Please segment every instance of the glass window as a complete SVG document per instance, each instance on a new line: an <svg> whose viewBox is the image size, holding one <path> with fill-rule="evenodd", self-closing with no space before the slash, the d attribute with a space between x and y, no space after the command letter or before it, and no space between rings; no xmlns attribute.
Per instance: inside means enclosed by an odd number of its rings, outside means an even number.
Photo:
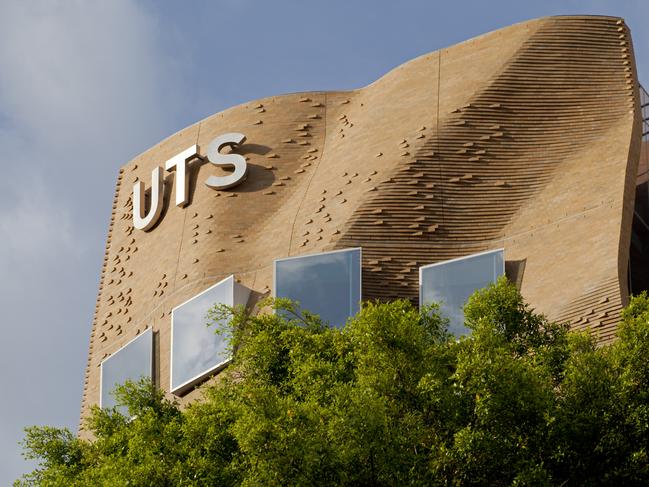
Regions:
<svg viewBox="0 0 649 487"><path fill-rule="evenodd" d="M500 249L420 267L420 304L424 305L436 302L441 304L441 312L450 319L449 331L456 336L461 336L469 333L469 329L464 326L464 317L462 308L469 297L474 291L496 281L498 277L504 274L504 251Z"/></svg>
<svg viewBox="0 0 649 487"><path fill-rule="evenodd" d="M129 342L101 363L100 372L100 408L109 408L117 405L112 393L116 386L124 383L128 380L137 381L144 377L152 379L153 355L153 330L148 329ZM126 408L119 407L122 414L127 414Z"/></svg>
<svg viewBox="0 0 649 487"><path fill-rule="evenodd" d="M361 296L361 248L343 250L276 260L274 272L274 288L276 297L289 298L300 303L301 308L319 315L323 321L338 327L344 325L349 317L354 315L359 311Z"/></svg>
<svg viewBox="0 0 649 487"><path fill-rule="evenodd" d="M216 304L224 304L229 306L246 305L249 295L249 290L235 281L231 276L214 285L172 310L171 369L170 388L173 393L181 394L187 391L210 374L220 369L229 361L230 357L227 353L227 337L216 333L215 326L208 326L207 312Z"/></svg>

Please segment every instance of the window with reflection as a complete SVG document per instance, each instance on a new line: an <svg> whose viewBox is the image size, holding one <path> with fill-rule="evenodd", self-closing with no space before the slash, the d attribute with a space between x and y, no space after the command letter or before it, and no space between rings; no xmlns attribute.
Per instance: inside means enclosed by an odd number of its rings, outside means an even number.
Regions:
<svg viewBox="0 0 649 487"><path fill-rule="evenodd" d="M179 395L186 392L213 373L221 369L230 359L227 350L227 343L229 336L217 334L215 326L208 326L207 312L217 304L224 304L229 306L246 305L249 295L249 290L235 281L232 275L190 299L172 310L171 369L170 388L172 392Z"/></svg>
<svg viewBox="0 0 649 487"><path fill-rule="evenodd" d="M463 306L473 292L496 281L498 277L504 274L504 251L500 249L420 267L420 305L440 303L442 314L450 319L449 331L458 337L469 334L470 330L464 326Z"/></svg>
<svg viewBox="0 0 649 487"><path fill-rule="evenodd" d="M128 380L136 382L143 378L152 378L153 358L153 330L148 329L129 342L101 363L100 370L100 408L109 408L117 405L113 393L116 386L124 384ZM126 407L120 406L119 410L122 414L127 415Z"/></svg>
<svg viewBox="0 0 649 487"><path fill-rule="evenodd" d="M307 310L320 316L322 320L332 326L339 327L344 325L349 317L354 315L360 310L361 290L361 248L355 248L275 260L274 277L274 284L275 296L289 299L299 302L301 308Z"/></svg>

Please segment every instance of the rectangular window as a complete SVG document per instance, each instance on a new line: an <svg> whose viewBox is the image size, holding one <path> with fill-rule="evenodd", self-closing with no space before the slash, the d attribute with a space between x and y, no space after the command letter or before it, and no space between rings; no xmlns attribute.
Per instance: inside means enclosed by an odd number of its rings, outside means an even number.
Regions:
<svg viewBox="0 0 649 487"><path fill-rule="evenodd" d="M129 342L102 362L100 368L100 408L109 408L116 405L113 393L116 386L125 383L128 379L137 382L143 377L151 379L153 374L153 330L148 329ZM122 414L127 415L125 408L119 408Z"/></svg>
<svg viewBox="0 0 649 487"><path fill-rule="evenodd" d="M464 326L464 315L462 309L466 301L473 292L496 281L498 277L504 274L504 249L490 251L420 267L420 297L420 306L435 302L440 303L442 314L450 319L449 331L456 336L461 336L469 333L469 329Z"/></svg>
<svg viewBox="0 0 649 487"><path fill-rule="evenodd" d="M274 273L274 289L276 297L288 298L300 303L300 307L320 316L323 321L337 327L344 325L349 317L354 315L360 310L361 292L361 248L354 248L310 255L293 257L275 260Z"/></svg>
<svg viewBox="0 0 649 487"><path fill-rule="evenodd" d="M171 347L171 363L170 386L171 392L180 395L186 392L213 373L221 369L231 358L226 351L228 337L217 333L214 326L208 326L207 312L217 304L224 304L229 306L246 305L250 293L248 289L234 281L234 276L230 276L190 299L172 310Z"/></svg>

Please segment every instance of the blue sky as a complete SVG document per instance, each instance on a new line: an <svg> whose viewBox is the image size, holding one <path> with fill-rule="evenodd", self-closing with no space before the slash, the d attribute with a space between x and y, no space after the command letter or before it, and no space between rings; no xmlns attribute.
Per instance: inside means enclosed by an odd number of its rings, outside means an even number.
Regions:
<svg viewBox="0 0 649 487"><path fill-rule="evenodd" d="M0 203L0 380L0 485L6 485L31 466L19 457L23 426L34 424L65 425L76 431L89 336L116 176L118 167L167 136L200 119L234 105L266 96L298 91L348 89L363 86L411 58L517 22L546 15L571 14L621 15L631 28L640 78L649 81L649 34L644 24L649 15L649 1L449 1L263 1L241 0L166 2L123 0L101 1L65 0L37 1L1 0L0 5Z"/></svg>

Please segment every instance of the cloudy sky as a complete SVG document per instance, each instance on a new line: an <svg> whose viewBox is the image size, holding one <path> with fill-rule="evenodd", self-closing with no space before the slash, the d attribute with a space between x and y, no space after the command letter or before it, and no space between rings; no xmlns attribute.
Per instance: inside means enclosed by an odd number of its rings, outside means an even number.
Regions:
<svg viewBox="0 0 649 487"><path fill-rule="evenodd" d="M287 92L355 88L371 82L390 69L414 57L513 23L544 15L586 13L623 16L631 27L641 79L649 80L649 35L645 25L649 12L649 2L638 0L521 2L500 0L448 1L240 0L169 2L122 0L0 0L0 310L0 485L5 485L33 466L21 459L19 444L24 426L34 424L67 426L76 431L89 336L116 176L118 167L167 136L204 117L244 101Z"/></svg>

